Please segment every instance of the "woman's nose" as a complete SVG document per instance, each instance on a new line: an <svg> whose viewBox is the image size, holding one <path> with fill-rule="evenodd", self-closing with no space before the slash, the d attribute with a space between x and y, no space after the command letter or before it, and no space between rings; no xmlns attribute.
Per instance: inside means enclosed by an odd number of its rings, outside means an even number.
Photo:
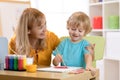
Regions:
<svg viewBox="0 0 120 80"><path fill-rule="evenodd" d="M45 26L43 29L43 32L47 32L45 31L47 30Z"/></svg>

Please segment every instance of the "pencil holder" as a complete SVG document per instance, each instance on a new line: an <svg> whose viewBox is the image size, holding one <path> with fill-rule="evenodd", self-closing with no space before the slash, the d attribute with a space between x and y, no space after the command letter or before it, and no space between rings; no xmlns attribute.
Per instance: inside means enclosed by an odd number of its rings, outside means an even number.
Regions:
<svg viewBox="0 0 120 80"><path fill-rule="evenodd" d="M9 70L20 71L26 70L26 56L24 55L9 55L5 56L5 70Z"/></svg>

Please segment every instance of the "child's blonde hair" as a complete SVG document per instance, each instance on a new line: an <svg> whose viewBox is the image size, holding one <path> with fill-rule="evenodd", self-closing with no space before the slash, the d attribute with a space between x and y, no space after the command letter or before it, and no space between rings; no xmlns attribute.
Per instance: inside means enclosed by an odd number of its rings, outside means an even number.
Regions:
<svg viewBox="0 0 120 80"><path fill-rule="evenodd" d="M72 27L79 28L83 28L85 31L85 35L89 33L92 29L90 22L90 19L89 18L85 13L81 12L76 12L72 14L69 18L67 22L67 29L71 28Z"/></svg>
<svg viewBox="0 0 120 80"><path fill-rule="evenodd" d="M18 26L16 32L16 50L18 53L19 54L27 54L28 55L30 51L31 45L30 44L28 31L32 29L32 27L37 26L41 26L43 22L46 22L45 15L43 13L36 9L32 8L29 8L25 9L20 18ZM39 40L38 47L38 48L43 49L45 45L45 40L43 39L44 40Z"/></svg>

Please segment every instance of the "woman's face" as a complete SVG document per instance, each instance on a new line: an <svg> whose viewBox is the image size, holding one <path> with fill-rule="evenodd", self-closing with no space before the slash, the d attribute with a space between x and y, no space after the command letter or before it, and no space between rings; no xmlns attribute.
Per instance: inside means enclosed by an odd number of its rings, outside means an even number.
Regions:
<svg viewBox="0 0 120 80"><path fill-rule="evenodd" d="M81 28L79 29L80 28L75 28L73 27L72 29L72 27L68 29L69 33L70 36L72 41L75 42L80 40L84 37L85 31L85 30Z"/></svg>
<svg viewBox="0 0 120 80"><path fill-rule="evenodd" d="M30 31L30 37L34 38L35 39L44 39L46 36L46 22L44 22L40 25L42 26L33 26L33 27Z"/></svg>

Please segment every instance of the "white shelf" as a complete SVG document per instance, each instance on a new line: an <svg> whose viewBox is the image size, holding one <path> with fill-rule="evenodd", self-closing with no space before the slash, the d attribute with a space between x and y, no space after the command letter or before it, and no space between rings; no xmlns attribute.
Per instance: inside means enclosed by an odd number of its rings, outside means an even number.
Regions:
<svg viewBox="0 0 120 80"><path fill-rule="evenodd" d="M120 58L112 57L104 57L105 60L111 60L116 61L120 61Z"/></svg>
<svg viewBox="0 0 120 80"><path fill-rule="evenodd" d="M110 32L111 31L119 31L119 29L117 30L118 29L114 30L116 29L112 30L114 29L110 29L109 24L110 24L109 19L110 16L119 16L120 14L120 10L119 12L120 9L119 4L120 6L120 1L118 0L103 0L105 1L101 2L90 3L89 8L89 14L92 25L93 23L93 18L96 16L102 16L102 22L103 20L102 26L103 30L102 28L101 34L104 35L106 34L103 34L107 32L105 31L109 32L108 31ZM95 31L97 35L97 30L93 30L94 33ZM99 32L100 32L99 28L98 31Z"/></svg>
<svg viewBox="0 0 120 80"><path fill-rule="evenodd" d="M104 80L120 80L120 76L119 78L120 73L119 68L120 70L120 61L118 60L108 59L104 59L104 71L105 69L104 73L104 77L105 75Z"/></svg>
<svg viewBox="0 0 120 80"><path fill-rule="evenodd" d="M93 29L92 32L102 32L104 30L100 29Z"/></svg>
<svg viewBox="0 0 120 80"><path fill-rule="evenodd" d="M104 76L104 80L120 80L120 47L119 49L120 45L119 46L120 38L120 0L102 0L102 2L97 2L93 3L93 2L89 4L89 14L92 25L93 23L93 18L96 16L102 16L102 29L94 29L93 27L92 33L91 31L90 35L96 35L105 37L106 41L106 45L104 59L104 71L105 75ZM110 20L109 22L110 16L119 16L118 29L110 28ZM113 25L112 27L114 27Z"/></svg>
<svg viewBox="0 0 120 80"><path fill-rule="evenodd" d="M111 1L107 1L103 3L105 4L109 4L118 3L120 1L118 0L113 0Z"/></svg>
<svg viewBox="0 0 120 80"><path fill-rule="evenodd" d="M104 29L105 32L120 32L120 29Z"/></svg>
<svg viewBox="0 0 120 80"><path fill-rule="evenodd" d="M101 6L102 4L102 2L99 2L95 3L90 3L90 6Z"/></svg>

